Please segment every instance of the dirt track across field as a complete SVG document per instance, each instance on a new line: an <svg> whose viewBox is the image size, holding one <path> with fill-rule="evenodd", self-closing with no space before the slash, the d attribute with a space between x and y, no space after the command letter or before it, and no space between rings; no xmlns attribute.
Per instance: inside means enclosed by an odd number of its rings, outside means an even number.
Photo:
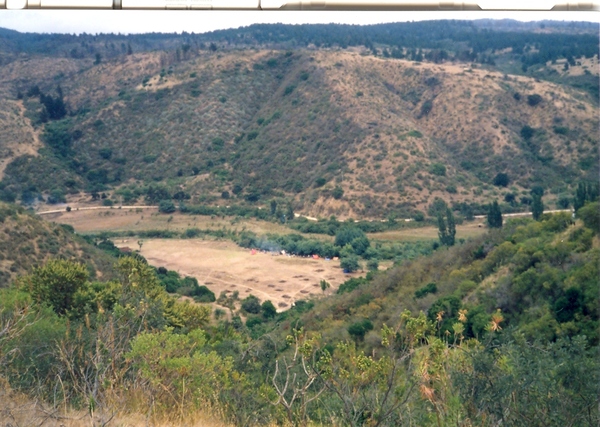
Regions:
<svg viewBox="0 0 600 427"><path fill-rule="evenodd" d="M210 241L195 239L151 239L143 241L140 253L148 260L151 265L177 271L183 276L191 276L196 278L200 285L206 285L218 297L223 290L229 295L238 290L240 300L251 294L257 297L262 301L271 300L278 310L285 310L296 300L305 299L312 294L323 295L319 284L322 279L328 281L331 286L329 293L336 289L342 283L354 275L344 274L337 261L287 256L279 254L256 252L238 247L234 242ZM137 239L116 239L115 244L120 247L139 248Z"/></svg>

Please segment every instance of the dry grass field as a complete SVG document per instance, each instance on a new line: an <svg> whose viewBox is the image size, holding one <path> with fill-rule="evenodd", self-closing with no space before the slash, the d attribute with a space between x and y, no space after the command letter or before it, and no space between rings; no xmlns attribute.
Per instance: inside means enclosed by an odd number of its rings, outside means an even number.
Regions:
<svg viewBox="0 0 600 427"><path fill-rule="evenodd" d="M193 239L144 239L140 253L154 266L161 266L177 271L183 276L196 277L201 285L205 285L217 295L224 291L230 296L237 290L240 300L252 294L262 301L269 300L280 310L285 310L295 301L316 294L322 294L319 282L326 279L331 285L329 293L350 277L357 275L344 274L338 262L325 260L282 255L244 249L231 242ZM137 239L118 239L116 245L138 249Z"/></svg>
<svg viewBox="0 0 600 427"><path fill-rule="evenodd" d="M114 405L109 409L92 413L86 410L78 410L60 405L53 407L49 404L27 396L17 391L12 390L8 384L0 377L0 426L37 427L78 427L101 426L138 427L144 426L165 427L183 426L196 427L227 427L231 425L221 421L216 416L210 414L208 410L204 412L191 410L186 413L184 420L177 414L172 414L172 420L164 419L142 413L146 411L133 411L123 402Z"/></svg>
<svg viewBox="0 0 600 427"><path fill-rule="evenodd" d="M102 207L96 209L80 210L73 206L71 212L62 211L43 215L44 219L72 225L80 233L99 233L103 231L137 231L155 229L177 231L183 231L189 228L210 229L222 229L223 227L238 231L247 230L259 234L272 233L285 234L290 233L290 229L278 224L253 220L237 220L231 217L223 218L217 217L186 215L178 213L168 214L157 213L157 207L124 209L116 207L109 209Z"/></svg>
<svg viewBox="0 0 600 427"><path fill-rule="evenodd" d="M289 307L294 301L322 293L319 283L323 279L331 284L331 292L353 275L343 273L338 262L260 252L253 253L229 241L190 239L144 239L140 247L138 237L114 239L117 246L138 250L154 267L162 266L178 272L183 276L195 277L201 285L205 285L217 295L224 291L230 296L237 291L241 300L251 294L262 300L271 300L280 311ZM98 233L104 231L139 231L153 229L180 231L193 227L204 229L220 229L224 227L236 230L250 230L260 235L268 233L289 234L291 230L281 225L262 221L184 215L176 213L171 215L160 214L152 209L115 209L79 210L43 215L47 220L72 225L78 233ZM374 241L405 242L437 239L437 230L434 226L415 229L397 230L370 234L369 238ZM466 238L478 235L486 230L475 222L457 226L457 238ZM330 241L330 236L313 236ZM386 268L390 264L384 262L379 268Z"/></svg>
<svg viewBox="0 0 600 427"><path fill-rule="evenodd" d="M369 233L368 238L373 241L409 242L428 240L438 240L438 229L435 227L422 227L420 228L409 228L405 229L388 231L379 233ZM467 222L461 225L456 225L456 238L458 239L462 238L465 239L478 236L487 231L487 228L484 224L484 220L476 220L472 222Z"/></svg>

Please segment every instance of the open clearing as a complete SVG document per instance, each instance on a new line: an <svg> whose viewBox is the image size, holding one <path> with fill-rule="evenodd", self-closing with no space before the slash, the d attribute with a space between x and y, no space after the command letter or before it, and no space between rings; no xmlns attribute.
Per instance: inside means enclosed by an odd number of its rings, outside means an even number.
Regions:
<svg viewBox="0 0 600 427"><path fill-rule="evenodd" d="M44 219L73 226L78 233L100 233L104 231L130 231L157 230L184 231L189 228L210 229L216 230L225 228L237 231L248 230L260 235L271 233L278 234L302 234L307 237L328 241L333 241L333 237L319 234L312 234L300 233L280 224L252 219L238 219L230 217L223 218L214 216L190 215L178 213L168 214L158 213L156 209L121 209L116 207L109 209L100 207L96 210L78 210L74 209L70 212L62 211L43 215ZM437 227L429 226L428 227L410 228L368 234L369 239L382 241L405 242L424 240L435 240L439 237ZM465 238L473 237L483 234L487 229L484 225L485 220L481 218L456 226L457 238Z"/></svg>
<svg viewBox="0 0 600 427"><path fill-rule="evenodd" d="M231 217L224 218L215 216L190 215L178 213L168 214L158 213L157 209L147 209L135 208L123 209L116 207L110 209L99 207L95 210L78 210L74 207L71 212L62 211L54 213L44 214L43 218L49 221L72 225L77 232L87 234L108 231L168 230L181 232L189 228L210 229L216 230L226 228L236 231L246 230L261 234L273 233L280 234L288 234L294 231L280 224L250 219L238 219Z"/></svg>
<svg viewBox="0 0 600 427"><path fill-rule="evenodd" d="M438 227L429 226L428 227L412 228L408 228L404 229L387 231L379 233L368 233L368 238L372 240L398 242L410 242L428 240L438 240ZM478 236L486 232L487 228L484 224L483 220L476 220L471 222L467 222L456 226L456 239L465 239Z"/></svg>
<svg viewBox="0 0 600 427"><path fill-rule="evenodd" d="M161 266L177 271L183 276L189 276L197 278L200 285L205 285L218 296L224 290L230 297L233 292L238 291L241 300L251 294L257 297L262 301L271 300L278 310L285 310L296 300L305 299L312 294L322 294L319 282L326 279L331 285L329 293L349 278L357 275L343 274L338 262L307 258L280 255L242 249L232 242L191 239L149 239L143 241L140 253L154 266ZM120 247L128 247L138 249L137 239L117 239L115 244Z"/></svg>
<svg viewBox="0 0 600 427"><path fill-rule="evenodd" d="M229 296L237 290L240 300L251 294L257 296L261 301L271 300L280 311L289 308L294 301L321 294L320 281L327 280L331 286L330 293L346 280L359 274L344 274L337 261L287 256L244 249L229 241L193 239L143 239L140 252L152 265L177 271L183 276L195 277L201 285L205 285L218 296L224 290ZM99 233L103 231L138 231L154 229L184 232L187 228L249 230L261 235L268 233L287 234L295 232L283 225L256 220L185 215L177 213L171 214L161 214L151 209L113 209L63 211L44 215L47 220L72 225L78 233ZM368 234L373 241L406 242L437 239L437 227L421 227ZM484 233L486 229L476 221L457 226L457 238L468 238ZM114 238L116 246L139 250L138 238ZM332 236L310 235L323 240L332 240ZM380 268L390 267L385 261Z"/></svg>

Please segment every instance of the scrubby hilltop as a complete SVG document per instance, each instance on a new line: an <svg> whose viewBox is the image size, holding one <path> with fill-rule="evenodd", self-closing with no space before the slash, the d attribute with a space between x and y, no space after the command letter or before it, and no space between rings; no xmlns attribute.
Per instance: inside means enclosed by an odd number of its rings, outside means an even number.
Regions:
<svg viewBox="0 0 600 427"><path fill-rule="evenodd" d="M582 182L597 176L598 100L577 86L571 74L597 75L597 57L588 51L587 30L577 35L507 33L513 47L502 50L485 31L479 46L446 23L454 40L420 37L391 39L376 34L362 40L316 48L310 41L318 38L320 27L302 29L307 47L284 40L287 28L274 25L271 44L257 36L261 31L240 30L238 44L225 33L184 37L151 35L134 37L98 36L76 43L64 37L64 51L46 55L30 52L24 58L12 57L3 67L5 88L2 96L11 107L3 121L6 171L1 185L4 198L29 201L41 193L53 195L53 201L78 192L108 192L116 202L176 198L204 204L266 204L273 199L291 199L295 209L309 215L380 218L392 214L411 217L417 210L426 211L437 197L457 206L469 204L476 209L494 199L505 199L510 209L528 209L530 188L538 185L550 191L554 203ZM554 39L561 47L578 46L578 58L547 50ZM523 63L526 73L514 66L515 59Z"/></svg>

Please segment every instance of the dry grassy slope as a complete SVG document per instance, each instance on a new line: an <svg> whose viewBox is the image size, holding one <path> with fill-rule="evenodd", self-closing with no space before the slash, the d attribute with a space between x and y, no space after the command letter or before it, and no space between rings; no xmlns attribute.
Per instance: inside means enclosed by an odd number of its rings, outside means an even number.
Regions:
<svg viewBox="0 0 600 427"><path fill-rule="evenodd" d="M13 390L4 378L0 378L0 404L3 408L0 412L0 425L7 426L13 426L66 427L86 427L90 425L100 425L138 427L149 425L148 416L141 411L136 413L135 408L128 407L125 402L113 403L110 410L96 410L91 415L89 410L64 407L58 408L37 398L33 398L20 391ZM151 425L158 427L172 427L184 425L190 427L228 427L232 425L219 420L217 416L209 411L187 410L185 420L181 420L178 413L172 416L176 421L165 419L152 419Z"/></svg>
<svg viewBox="0 0 600 427"><path fill-rule="evenodd" d="M11 161L17 157L25 155L37 155L37 151L41 145L38 133L31 125L30 121L25 115L25 108L22 102L9 99L2 99L4 108L0 113L0 180L3 177L5 168Z"/></svg>
<svg viewBox="0 0 600 427"><path fill-rule="evenodd" d="M129 79L136 82L135 87L121 87L127 91L121 97L105 102L101 108L82 118L78 125L84 136L76 142L74 147L92 167L112 167L97 156L98 150L111 147L113 159L127 159L127 169L123 168L123 173L140 179L173 177L178 168L184 169L189 177L193 165L203 166L205 152L212 149L213 140L220 137L229 146L266 100L273 78L265 74L257 76L252 70L252 64L261 60L263 53L245 53L227 56L211 55L177 65L170 74L151 73L148 69L160 62L159 54L154 58L149 55L142 66L126 71ZM81 76L81 80L70 83L76 88L81 88L87 77ZM96 99L95 91L91 96Z"/></svg>
<svg viewBox="0 0 600 427"><path fill-rule="evenodd" d="M47 92L60 82L71 110L87 109L89 113L74 118L75 127L84 134L74 145L76 157L91 169L106 169L111 177L119 173L122 179L159 180L170 179L192 193L217 195L239 183L248 191L272 187L294 196L303 213L321 216L379 217L392 210L424 209L435 198L486 202L503 194L489 183L497 172L508 172L518 192L542 179L559 191L568 191L568 187L559 188L565 176L580 177L579 161L594 155L597 146L598 108L576 91L546 82L470 68L466 65L419 63L362 55L359 49L342 51L320 50L295 51L291 56L278 51L248 50L191 53L189 58L177 62L171 53L161 52L133 54L95 65L89 60L28 58L5 66L4 81L22 89L36 82ZM541 130L528 146L519 133L524 124ZM17 124L18 115L13 113L8 132L30 134L27 124ZM431 163L445 164L447 172L443 178L429 173ZM540 94L544 100L534 108L526 104L529 94ZM331 190L338 184L345 190L343 200L332 199ZM104 159L98 154L103 147L112 149L112 159ZM567 135L558 135L552 130L555 125L569 128ZM1 143L6 152L12 142L18 137L9 136ZM422 114L424 102L432 101L431 112ZM316 178L326 178L327 184L316 189ZM224 141L223 148L213 145L218 137ZM200 168L199 176L191 176L192 167ZM519 102L513 96L517 91L522 96ZM3 98L15 96L3 90ZM180 168L184 176L176 177Z"/></svg>
<svg viewBox="0 0 600 427"><path fill-rule="evenodd" d="M62 257L79 261L88 265L88 269L94 272L96 277L113 277L112 269L113 259L70 233L60 226L53 223L49 223L14 206L0 203L0 287L6 287L15 277L30 272L33 267L40 266L51 257Z"/></svg>
<svg viewBox="0 0 600 427"><path fill-rule="evenodd" d="M4 175L5 168L11 161L21 156L37 156L37 151L42 145L39 136L41 129L33 126L27 114L23 101L16 99L17 91L26 92L32 85L38 85L46 92L53 92L56 88L57 83L79 73L81 69L92 65L92 61L77 61L73 59L41 57L22 55L21 59L13 61L1 67L0 80L0 102L4 107L0 113L0 180Z"/></svg>
<svg viewBox="0 0 600 427"><path fill-rule="evenodd" d="M87 60L79 60L55 57L22 55L19 59L2 66L2 74L0 77L0 85L8 89L19 88L27 88L34 84L38 84L42 90L47 90L55 87L58 82L64 77L68 78L78 73L83 68L91 66L91 61Z"/></svg>
<svg viewBox="0 0 600 427"><path fill-rule="evenodd" d="M376 58L347 52L321 52L316 55L321 66L327 69L326 75L337 102L345 106L345 115L365 129L366 137L357 145L357 155L348 154L347 158L355 173L345 175L344 186L348 194L357 197L371 193L384 200L417 202L419 207L437 195L445 199L486 200L495 190L484 191L480 197L474 196L471 189L483 179L488 184L497 172L507 171L518 187L529 184L536 171L545 167L532 159L519 132L524 125L545 130L544 135L539 137L540 148L539 155L553 154L555 164L576 169L578 161L595 153L598 141L598 108L574 91L547 82L475 69L459 64L442 65ZM406 188L394 199L394 178L399 176L398 165L405 171L420 161L421 179L417 173L405 184L418 183L424 190ZM431 162L441 162L447 166L447 178L434 177L426 171ZM481 162L477 167L484 173L474 176L460 165L465 161ZM529 94L540 94L544 100L533 108L526 103ZM360 167L361 159L372 158L384 150L388 153L382 161L370 161ZM432 100L433 106L430 113L421 117L421 107L426 100ZM557 135L552 130L554 126L567 126L570 130L568 135ZM445 191L448 181L457 186L458 194L450 194ZM418 130L424 137L410 137L410 130ZM522 99L518 102L513 96L517 91ZM321 200L321 205L327 205L327 201ZM360 184L359 179L370 184Z"/></svg>

